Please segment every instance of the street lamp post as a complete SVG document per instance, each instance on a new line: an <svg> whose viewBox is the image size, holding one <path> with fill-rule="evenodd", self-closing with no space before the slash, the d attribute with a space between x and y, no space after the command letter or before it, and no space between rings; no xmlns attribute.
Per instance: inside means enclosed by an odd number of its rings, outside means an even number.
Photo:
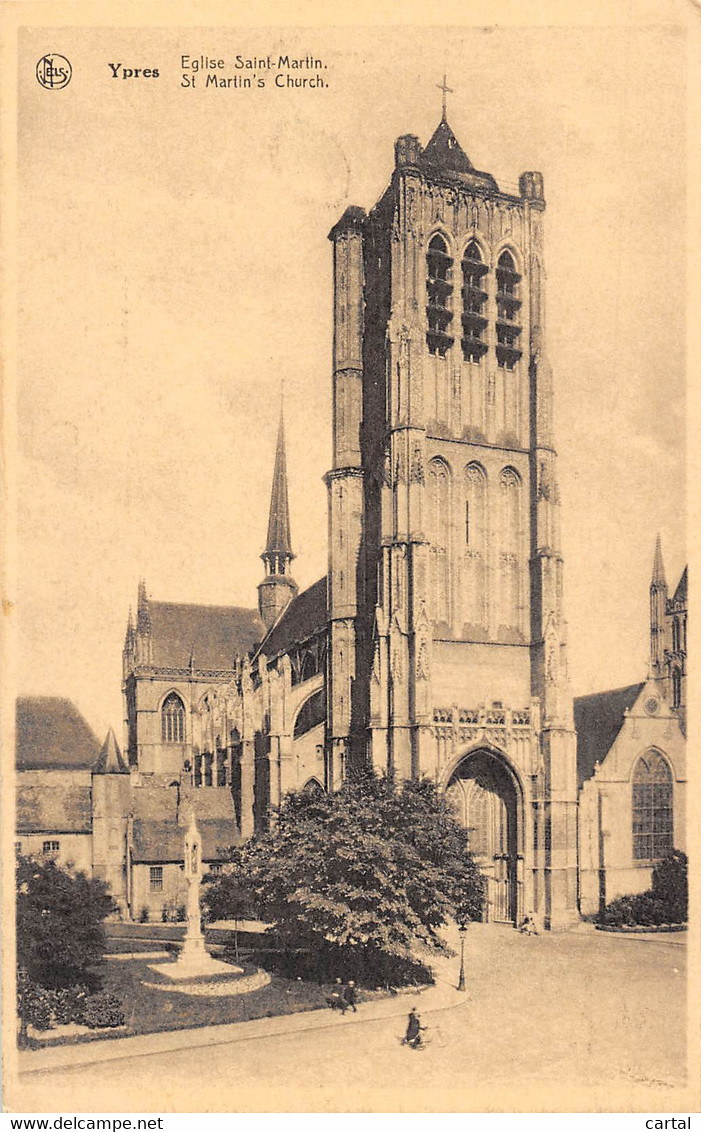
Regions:
<svg viewBox="0 0 701 1132"><path fill-rule="evenodd" d="M464 952L465 936L467 928L466 923L460 923L458 927L460 938L460 967L459 978L457 988L458 991L465 992L466 988L465 975Z"/></svg>

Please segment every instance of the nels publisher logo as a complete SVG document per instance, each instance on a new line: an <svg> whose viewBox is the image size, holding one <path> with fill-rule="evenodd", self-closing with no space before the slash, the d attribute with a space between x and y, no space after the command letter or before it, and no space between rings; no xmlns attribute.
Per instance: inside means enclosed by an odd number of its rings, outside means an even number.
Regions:
<svg viewBox="0 0 701 1132"><path fill-rule="evenodd" d="M53 90L61 89L67 86L71 79L72 73L72 67L68 59L61 54L51 53L43 56L38 62L36 68L36 77L41 86L46 89Z"/></svg>

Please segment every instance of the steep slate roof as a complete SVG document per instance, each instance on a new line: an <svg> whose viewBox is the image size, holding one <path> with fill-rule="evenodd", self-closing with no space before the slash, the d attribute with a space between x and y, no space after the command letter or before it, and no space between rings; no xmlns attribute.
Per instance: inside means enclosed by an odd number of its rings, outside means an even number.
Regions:
<svg viewBox="0 0 701 1132"><path fill-rule="evenodd" d="M178 822L183 831L186 827L193 809L199 824L207 820L220 820L226 822L234 820L235 812L231 791L225 788L199 788L182 783L179 790L173 785L164 785L163 780L151 782L151 775L140 776L134 783L131 798L133 818L145 821L163 821L174 824Z"/></svg>
<svg viewBox="0 0 701 1132"><path fill-rule="evenodd" d="M133 825L133 862L138 863L152 863L182 861L184 857L184 842L185 826L174 821L164 821L144 819L135 819ZM206 861L216 860L220 855L218 851L239 844L241 840L235 820L218 819L208 820L197 819L202 838L202 858Z"/></svg>
<svg viewBox="0 0 701 1132"><path fill-rule="evenodd" d="M685 567L678 584L672 599L674 603L679 602L686 603L688 598L688 567Z"/></svg>
<svg viewBox="0 0 701 1132"><path fill-rule="evenodd" d="M623 726L625 711L631 708L645 686L644 682L625 687L574 699L574 718L577 735L577 760L578 780L581 784L593 775L595 764L603 761Z"/></svg>
<svg viewBox="0 0 701 1132"><path fill-rule="evenodd" d="M149 601L152 638L153 664L160 667L187 668L192 658L195 669L232 669L236 657L249 653L265 634L265 628L256 610L239 607L215 606Z"/></svg>
<svg viewBox="0 0 701 1132"><path fill-rule="evenodd" d="M325 576L296 596L288 605L277 623L273 625L270 631L257 650L270 658L287 652L296 644L304 641L325 627L327 622L327 580Z"/></svg>
<svg viewBox="0 0 701 1132"><path fill-rule="evenodd" d="M56 770L52 768L43 768L39 770L26 770L17 777L16 829L19 834L38 833L91 833L91 792L89 772L86 768L75 768Z"/></svg>
<svg viewBox="0 0 701 1132"><path fill-rule="evenodd" d="M89 769L95 762L100 752L100 742L73 703L66 698L41 696L18 697L16 704L16 766L18 770L39 769Z"/></svg>
<svg viewBox="0 0 701 1132"><path fill-rule="evenodd" d="M476 170L460 145L446 119L443 118L421 154L420 164L431 170L466 175L473 181L498 192L498 186L491 174Z"/></svg>

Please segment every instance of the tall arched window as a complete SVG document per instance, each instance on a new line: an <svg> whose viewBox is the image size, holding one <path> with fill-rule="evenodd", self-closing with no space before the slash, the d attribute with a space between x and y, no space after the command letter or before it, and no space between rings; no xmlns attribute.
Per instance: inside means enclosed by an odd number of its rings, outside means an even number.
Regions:
<svg viewBox="0 0 701 1132"><path fill-rule="evenodd" d="M463 569L463 616L465 624L482 628L486 627L487 612L486 587L487 508L486 503L487 484L484 469L474 462L465 468L465 501Z"/></svg>
<svg viewBox="0 0 701 1132"><path fill-rule="evenodd" d="M521 275L517 273L513 257L506 249L500 255L497 267L497 341L496 352L499 367L512 370L523 353L519 348L519 338L522 330L519 313L521 302L519 296Z"/></svg>
<svg viewBox="0 0 701 1132"><path fill-rule="evenodd" d="M185 708L182 700L175 692L171 692L164 701L161 712L162 730L162 741L170 743L181 743L185 741Z"/></svg>
<svg viewBox="0 0 701 1132"><path fill-rule="evenodd" d="M446 623L450 622L450 472L443 460L435 459L429 463L427 487L428 503L427 532L430 544L429 607L433 621Z"/></svg>
<svg viewBox="0 0 701 1132"><path fill-rule="evenodd" d="M426 309L428 326L427 343L430 353L444 356L453 343L454 338L448 334L453 316L451 308L451 296L453 291L452 276L452 258L448 253L448 247L443 237L436 233L431 239L427 254L427 305Z"/></svg>
<svg viewBox="0 0 701 1132"><path fill-rule="evenodd" d="M672 623L672 651L675 652L679 651L681 646L680 641L681 641L680 632L680 623L678 618L674 616Z"/></svg>
<svg viewBox="0 0 701 1132"><path fill-rule="evenodd" d="M462 294L463 306L462 324L463 328L462 348L465 361L478 362L488 348L484 340L487 320L484 316L483 308L487 298L484 282L488 267L483 261L481 251L474 239L467 245L462 262L463 284Z"/></svg>
<svg viewBox="0 0 701 1132"><path fill-rule="evenodd" d="M654 860L664 856L673 849L673 784L672 775L668 762L657 752L652 750L639 758L634 770L632 786L632 811L633 857L637 860Z"/></svg>
<svg viewBox="0 0 701 1132"><path fill-rule="evenodd" d="M682 695L682 677L680 669L674 668L672 671L672 707L677 708L681 707Z"/></svg>
<svg viewBox="0 0 701 1132"><path fill-rule="evenodd" d="M522 518L522 502L521 481L514 468L504 468L501 474L499 487L500 497L500 589L501 597L500 624L508 629L521 630L521 594Z"/></svg>

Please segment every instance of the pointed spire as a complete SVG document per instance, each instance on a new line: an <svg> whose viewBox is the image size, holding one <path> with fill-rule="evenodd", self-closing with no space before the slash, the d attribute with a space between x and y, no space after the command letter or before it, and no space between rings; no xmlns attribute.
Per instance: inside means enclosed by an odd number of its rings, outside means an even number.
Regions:
<svg viewBox="0 0 701 1132"><path fill-rule="evenodd" d="M129 773L128 769L123 760L112 728L110 727L93 770L93 774L125 774Z"/></svg>
<svg viewBox="0 0 701 1132"><path fill-rule="evenodd" d="M667 586L662 556L661 543L659 532L656 539L651 588L666 588Z"/></svg>
<svg viewBox="0 0 701 1132"><path fill-rule="evenodd" d="M139 581L137 611L137 633L141 635L150 635L152 630L149 602L146 589L145 579L141 578Z"/></svg>
<svg viewBox="0 0 701 1132"><path fill-rule="evenodd" d="M273 477L266 549L263 557L269 567L274 558L283 558L289 560L293 559L291 544L288 493L283 409L281 405L275 462Z"/></svg>
<svg viewBox="0 0 701 1132"><path fill-rule="evenodd" d="M262 620L269 630L297 592L297 586L289 574L290 564L294 556L291 545L283 409L281 404L280 419L272 487L267 542L262 558L266 569L266 576L258 586L259 608Z"/></svg>

